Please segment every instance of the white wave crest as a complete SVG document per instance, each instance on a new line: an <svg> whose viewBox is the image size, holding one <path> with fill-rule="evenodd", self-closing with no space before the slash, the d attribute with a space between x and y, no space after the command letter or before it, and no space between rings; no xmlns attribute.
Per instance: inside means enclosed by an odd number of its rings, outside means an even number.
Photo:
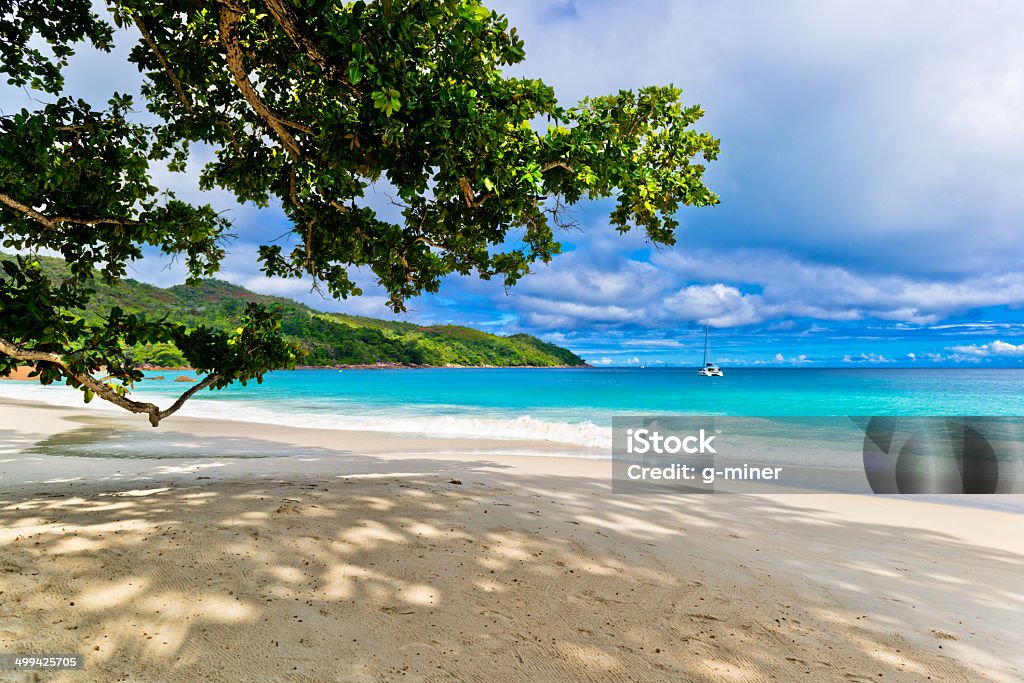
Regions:
<svg viewBox="0 0 1024 683"><path fill-rule="evenodd" d="M206 400L194 398L178 413L185 416L279 425L290 427L414 434L438 437L543 441L593 448L611 448L612 431L610 426L600 426L588 421L576 423L541 420L527 415L512 417L482 417L439 415L408 415L398 405L386 414L366 415L290 411L286 405L229 400ZM62 386L43 387L33 383L0 382L0 396L21 400L39 401L62 406L79 407L83 404L80 391ZM121 409L96 399L89 407L113 412ZM136 395L137 398L159 402L159 396Z"/></svg>

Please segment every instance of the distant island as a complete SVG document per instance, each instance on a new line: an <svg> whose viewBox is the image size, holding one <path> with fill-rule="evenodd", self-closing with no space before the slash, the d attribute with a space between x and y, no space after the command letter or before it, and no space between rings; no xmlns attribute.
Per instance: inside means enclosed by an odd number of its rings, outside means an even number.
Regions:
<svg viewBox="0 0 1024 683"><path fill-rule="evenodd" d="M126 313L144 315L151 318L167 317L190 327L206 326L219 329L233 327L249 301L274 306L282 315L282 329L286 337L300 346L306 355L300 360L300 367L585 367L587 362L570 351L527 334L500 336L462 326L448 325L424 326L408 323L319 311L287 298L262 295L220 280L207 280L195 287L180 285L165 289L128 279L109 285L97 277L92 285L96 292L87 309L74 312L87 320L118 305ZM187 364L179 349L172 344L136 345L133 351L134 360L141 366L155 368L181 368ZM60 258L39 257L40 265L52 281L60 281L68 275L67 264Z"/></svg>

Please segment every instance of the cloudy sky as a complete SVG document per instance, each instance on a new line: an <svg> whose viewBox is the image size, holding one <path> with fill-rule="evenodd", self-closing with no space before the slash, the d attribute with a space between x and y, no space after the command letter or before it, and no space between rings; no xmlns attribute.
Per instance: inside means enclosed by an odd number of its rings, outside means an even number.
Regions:
<svg viewBox="0 0 1024 683"><path fill-rule="evenodd" d="M1024 41L1024 4L1015 1L945 2L796 1L762 2L492 0L491 6L506 13L525 39L528 58L514 72L542 78L555 87L565 105L590 95L671 82L683 88L686 103L700 103L707 113L700 126L722 138L722 157L709 168L708 182L723 200L716 208L683 211L677 247L653 251L640 236L620 236L606 225L611 203L597 202L577 209L583 230L565 235L565 253L508 292L494 283L452 277L438 294L412 301L408 320L468 324L497 333L529 332L569 347L597 364L697 365L703 345L703 321L710 320L717 359L726 365L1018 365L1024 363ZM280 212L238 206L226 195L214 194L206 200L231 211L238 235L222 277L260 292L288 295L322 309L390 317L370 278L362 278L366 295L343 303L322 299L300 281L269 281L257 271L255 247L286 228ZM112 88L132 92L140 79L123 59L129 40L112 56L84 55L69 79L75 92L104 101ZM180 269L148 258L134 273L135 278L167 286L182 280ZM0 110L24 107L23 92L0 89ZM188 178L160 176L185 195L198 196Z"/></svg>

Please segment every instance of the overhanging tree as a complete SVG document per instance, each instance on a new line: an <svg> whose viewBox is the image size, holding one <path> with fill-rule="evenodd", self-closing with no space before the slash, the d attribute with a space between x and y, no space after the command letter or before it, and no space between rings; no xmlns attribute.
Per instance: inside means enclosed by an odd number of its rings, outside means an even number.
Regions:
<svg viewBox="0 0 1024 683"><path fill-rule="evenodd" d="M186 329L172 321L146 319L113 309L101 324L86 324L71 312L87 303L94 268L111 281L120 278L146 245L185 258L191 282L217 272L230 225L208 205L191 205L152 183L151 167L158 162L182 172L194 144L214 151L198 178L202 189L227 188L242 202L281 205L294 233L290 250L275 244L260 247L261 269L269 276L309 278L338 298L361 294L348 272L359 265L371 269L399 312L408 298L436 290L445 275L474 273L513 285L538 261L547 262L560 251L554 228L564 225L563 208L588 199L615 198L611 221L620 232L641 228L653 244L673 245L680 207L712 205L719 200L703 183L704 163L717 157L719 142L691 127L703 114L698 106L683 107L677 87L651 87L583 100L569 109L560 106L552 89L539 80L503 76L501 69L524 59L523 42L505 18L474 1L408 0L345 3L316 0L126 1L109 3L113 23L138 37L130 58L147 77L141 93L154 123L139 123L131 97L115 93L101 110L65 96L62 72L78 43L110 50L114 27L92 12L90 1L0 0L0 68L12 85L32 87L50 99L43 107L0 116L0 219L4 246L28 253L42 248L57 251L71 264L72 278L52 283L26 256L6 261L0 279L0 375L20 363L32 363L42 384L61 380L132 411L147 414L154 427L197 391L254 379L295 362L294 350L280 339L275 313L251 305L235 330ZM133 343L174 342L205 377L167 409L130 399L130 387L141 377L128 352ZM364 191L376 182L387 186L401 207L401 222L384 221L364 200Z"/></svg>

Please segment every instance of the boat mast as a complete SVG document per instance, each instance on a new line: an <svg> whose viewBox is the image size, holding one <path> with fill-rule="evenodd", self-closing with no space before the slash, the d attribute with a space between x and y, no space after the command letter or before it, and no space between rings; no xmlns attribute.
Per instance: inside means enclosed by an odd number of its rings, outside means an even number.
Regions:
<svg viewBox="0 0 1024 683"><path fill-rule="evenodd" d="M709 339L708 335L709 325L709 321L707 321L706 324L705 347L704 352L704 366L706 367L708 363L708 347Z"/></svg>

